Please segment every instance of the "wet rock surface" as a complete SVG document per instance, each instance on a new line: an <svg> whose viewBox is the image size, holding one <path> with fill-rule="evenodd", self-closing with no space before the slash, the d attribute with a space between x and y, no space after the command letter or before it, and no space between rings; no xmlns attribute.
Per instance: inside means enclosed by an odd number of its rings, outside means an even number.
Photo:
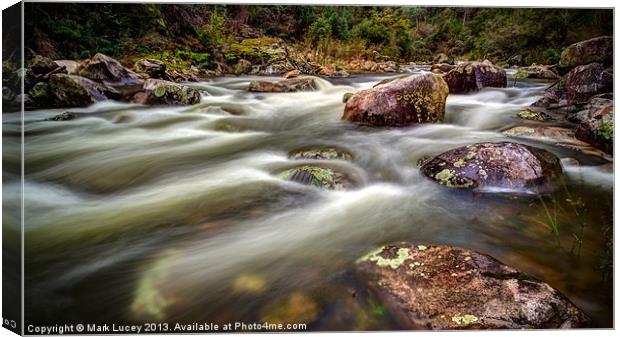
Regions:
<svg viewBox="0 0 620 337"><path fill-rule="evenodd" d="M421 167L422 174L445 186L453 188L485 188L530 189L541 191L551 189L553 180L563 174L559 159L555 155L545 150L512 142L501 142L499 143L481 143L468 145L447 151L425 162Z"/></svg>
<svg viewBox="0 0 620 337"><path fill-rule="evenodd" d="M292 168L284 171L279 174L281 178L302 184L330 190L346 190L351 188L354 186L355 182L349 178L346 174L331 168L313 165L305 165L298 167Z"/></svg>
<svg viewBox="0 0 620 337"><path fill-rule="evenodd" d="M100 83L95 82L86 78L74 75L62 74L53 74L49 81L50 92L54 101L53 105L67 107L80 107L87 106L96 102L106 100L113 97L118 98L118 92L112 88Z"/></svg>
<svg viewBox="0 0 620 337"><path fill-rule="evenodd" d="M399 243L383 246L360 258L356 264L357 273L387 309L392 317L405 329L439 329L443 330L466 329L492 329L571 328L588 326L588 317L559 292L546 283L535 279L484 254L456 247L414 245L410 243Z"/></svg>
<svg viewBox="0 0 620 337"><path fill-rule="evenodd" d="M443 77L448 85L450 92L458 94L481 90L486 87L506 87L507 83L506 72L500 67L494 65L489 62L466 62L457 65Z"/></svg>
<svg viewBox="0 0 620 337"><path fill-rule="evenodd" d="M363 90L356 93L351 97L347 99L342 119L361 125L384 126L403 126L418 123L434 123L443 121L445 109L445 103L448 93L448 88L444 80L439 75L427 73L393 80L387 83L375 86L371 89Z"/></svg>
<svg viewBox="0 0 620 337"><path fill-rule="evenodd" d="M514 75L515 78L525 78L546 79L558 79L560 76L556 70L553 66L541 65L532 65L532 66L520 68Z"/></svg>
<svg viewBox="0 0 620 337"><path fill-rule="evenodd" d="M314 159L337 160L341 160L352 161L352 155L344 150L339 149L335 147L309 147L307 148L301 149L293 151L288 156L293 159Z"/></svg>

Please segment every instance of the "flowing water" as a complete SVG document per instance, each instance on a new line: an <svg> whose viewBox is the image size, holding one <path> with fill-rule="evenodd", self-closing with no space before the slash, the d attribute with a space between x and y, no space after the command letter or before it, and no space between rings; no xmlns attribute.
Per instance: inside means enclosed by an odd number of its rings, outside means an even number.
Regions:
<svg viewBox="0 0 620 337"><path fill-rule="evenodd" d="M613 175L606 160L546 141L512 139L550 150L564 159L565 180L554 194L541 198L525 194L488 191L484 193L448 190L421 175L416 164L420 158L473 142L508 140L500 131L512 125L529 124L514 115L540 97L547 83L509 80L509 88L488 88L477 93L448 96L445 123L398 128L360 127L341 121L343 93L368 88L388 76L362 75L336 80L317 79L319 90L314 92L259 94L245 91L252 77L223 78L192 84L207 91L200 105L191 107L146 107L108 101L72 111L79 117L70 121L44 121L63 110L26 112L24 116L25 152L24 204L25 224L26 323L105 322L243 322L284 321L309 323L309 330L371 330L400 328L355 277L353 261L377 245L395 241L462 246L483 252L553 285L591 316L596 327L612 327L612 283L609 276L611 259L607 246L611 233ZM328 191L279 179L278 172L300 165L320 162L355 177L358 187L347 191ZM19 208L19 154L7 150L19 144L19 115L3 114L5 209ZM336 146L353 154L353 161L289 160L289 151L315 145ZM5 222L17 229L18 218L5 214ZM549 229L549 218L557 220L557 235Z"/></svg>

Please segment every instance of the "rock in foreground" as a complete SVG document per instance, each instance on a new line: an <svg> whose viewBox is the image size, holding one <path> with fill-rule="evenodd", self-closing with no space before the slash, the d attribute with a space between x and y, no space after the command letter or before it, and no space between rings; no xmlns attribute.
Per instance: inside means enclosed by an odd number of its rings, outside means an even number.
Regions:
<svg viewBox="0 0 620 337"><path fill-rule="evenodd" d="M510 142L501 142L499 143L482 143L472 144L447 151L422 164L421 173L443 185L453 188L486 188L490 187L512 189L533 189L547 190L555 178L559 177L562 173L560 161L556 156L545 150Z"/></svg>
<svg viewBox="0 0 620 337"><path fill-rule="evenodd" d="M342 119L362 125L383 126L403 126L418 123L434 123L443 121L446 100L448 93L448 88L444 80L439 75L427 73L426 74L416 75L394 80L356 93L346 101L345 110Z"/></svg>
<svg viewBox="0 0 620 337"><path fill-rule="evenodd" d="M458 65L444 76L444 79L449 87L450 93L460 94L474 91L478 91L486 87L506 87L507 81L506 72L500 67L493 65L488 62L466 62Z"/></svg>
<svg viewBox="0 0 620 337"><path fill-rule="evenodd" d="M522 273L486 255L461 248L442 246L415 246L409 243L400 243L381 247L358 260L356 266L357 273L368 285L396 321L406 329L476 329L571 328L587 326L588 318L562 294L547 284Z"/></svg>
<svg viewBox="0 0 620 337"><path fill-rule="evenodd" d="M250 82L248 90L251 92L287 92L308 91L312 91L317 89L314 79L310 78L293 78L274 82L268 81L254 81Z"/></svg>

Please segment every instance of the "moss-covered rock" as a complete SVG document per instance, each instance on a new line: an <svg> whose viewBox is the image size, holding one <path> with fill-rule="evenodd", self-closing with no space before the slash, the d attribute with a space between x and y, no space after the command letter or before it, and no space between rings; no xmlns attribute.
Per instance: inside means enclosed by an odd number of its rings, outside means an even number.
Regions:
<svg viewBox="0 0 620 337"><path fill-rule="evenodd" d="M595 62L607 65L613 62L613 36L602 36L599 37L579 42L571 45L564 49L560 58L559 65L563 67L575 67L580 65L584 65Z"/></svg>
<svg viewBox="0 0 620 337"><path fill-rule="evenodd" d="M506 265L489 256L473 251L456 247L415 245L410 243L398 243L382 246L357 260L356 265L357 276L372 290L376 297L401 327L408 329L432 329L437 330L478 329L569 328L588 326L588 317L559 292L547 284Z"/></svg>
<svg viewBox="0 0 620 337"><path fill-rule="evenodd" d="M143 73L148 75L149 77L157 79L167 79L166 72L167 69L165 64L163 61L154 59L141 59L136 61L134 65L134 70L139 73Z"/></svg>
<svg viewBox="0 0 620 337"><path fill-rule="evenodd" d="M345 103L355 94L353 93L348 92L343 95L342 102Z"/></svg>
<svg viewBox="0 0 620 337"><path fill-rule="evenodd" d="M134 103L152 105L192 105L200 102L200 93L195 89L188 86L168 81L153 79L149 79L144 82L143 90L135 95L134 96L131 101Z"/></svg>
<svg viewBox="0 0 620 337"><path fill-rule="evenodd" d="M525 189L537 191L546 191L551 189L551 183L562 174L562 168L559 159L551 153L545 150L520 144L508 142L498 143L480 143L468 145L447 151L424 163L421 168L422 174L445 186L453 188L487 188L491 187L515 189Z"/></svg>
<svg viewBox="0 0 620 337"><path fill-rule="evenodd" d="M273 82L271 81L254 81L250 82L248 89L251 92L286 92L309 91L313 91L317 89L316 83L313 78L292 78Z"/></svg>
<svg viewBox="0 0 620 337"><path fill-rule="evenodd" d="M50 92L54 101L54 106L61 107L74 107L87 106L96 102L118 97L118 92L111 88L83 77L65 74L54 74L49 79Z"/></svg>
<svg viewBox="0 0 620 337"><path fill-rule="evenodd" d="M39 55L35 55L30 61L28 66L28 70L32 72L33 74L38 75L44 75L58 68L58 65L54 61L49 58Z"/></svg>
<svg viewBox="0 0 620 337"><path fill-rule="evenodd" d="M447 84L451 93L455 93L457 94L480 90L486 87L506 87L507 81L506 72L500 67L493 65L489 62L466 62L457 65L443 77Z"/></svg>
<svg viewBox="0 0 620 337"><path fill-rule="evenodd" d="M393 80L388 83L376 86L371 89L360 91L347 100L342 119L361 125L384 126L404 126L417 123L437 123L443 121L446 100L448 93L448 88L444 80L439 75L428 73Z"/></svg>
<svg viewBox="0 0 620 337"><path fill-rule="evenodd" d="M613 102L609 105L594 105L584 111L578 113L578 117L572 119L578 121L578 126L575 132L575 137L596 147L609 154L613 154L614 124L614 111Z"/></svg>
<svg viewBox="0 0 620 337"><path fill-rule="evenodd" d="M72 113L67 111L49 118L46 120L51 121L66 121L75 119L77 117L76 115Z"/></svg>
<svg viewBox="0 0 620 337"><path fill-rule="evenodd" d="M352 161L352 155L344 150L339 149L335 147L311 147L292 151L288 156L293 159L316 159L337 160L341 160Z"/></svg>
<svg viewBox="0 0 620 337"><path fill-rule="evenodd" d="M279 175L281 178L303 184L332 190L346 190L353 186L353 182L344 174L327 167L322 167L311 165L306 165L297 167L283 171Z"/></svg>
<svg viewBox="0 0 620 337"><path fill-rule="evenodd" d="M43 82L37 82L28 92L29 96L34 100L40 102L44 101L48 99L49 99L49 86L47 83Z"/></svg>
<svg viewBox="0 0 620 337"><path fill-rule="evenodd" d="M522 119L537 121L544 121L551 120L551 116L541 111L536 111L531 109L527 109L521 111L517 113L517 116Z"/></svg>

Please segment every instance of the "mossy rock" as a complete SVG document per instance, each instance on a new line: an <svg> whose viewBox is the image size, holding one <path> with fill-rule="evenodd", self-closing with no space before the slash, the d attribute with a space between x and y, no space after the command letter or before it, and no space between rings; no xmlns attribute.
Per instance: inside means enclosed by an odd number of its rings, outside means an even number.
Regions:
<svg viewBox="0 0 620 337"><path fill-rule="evenodd" d="M543 112L527 109L521 111L517 113L517 116L522 119L537 121L547 121L553 119L549 115Z"/></svg>
<svg viewBox="0 0 620 337"><path fill-rule="evenodd" d="M74 114L70 112L64 112L62 113L46 119L48 121L66 121L75 119L77 116Z"/></svg>
<svg viewBox="0 0 620 337"><path fill-rule="evenodd" d="M353 158L351 154L343 150L339 149L335 147L308 147L310 148L301 149L293 151L288 156L293 159L315 159L336 160L340 160L351 161Z"/></svg>
<svg viewBox="0 0 620 337"><path fill-rule="evenodd" d="M163 80L150 79L144 82L143 92L136 94L132 100L135 103L154 105L192 105L200 102L200 94L197 90L185 85Z"/></svg>
<svg viewBox="0 0 620 337"><path fill-rule="evenodd" d="M580 65L584 65L595 62L610 64L613 60L613 36L602 36L572 44L564 49L560 58L559 65L563 67L575 67Z"/></svg>
<svg viewBox="0 0 620 337"><path fill-rule="evenodd" d="M44 82L37 82L28 92L28 93L31 98L36 101L42 101L46 99L49 99L49 93L50 89L48 84Z"/></svg>
<svg viewBox="0 0 620 337"><path fill-rule="evenodd" d="M317 187L330 190L345 190L350 188L353 184L345 174L336 171L330 168L310 165L305 165L298 167L292 168L284 171L279 174L281 178L306 185Z"/></svg>
<svg viewBox="0 0 620 337"><path fill-rule="evenodd" d="M506 72L500 67L494 65L489 62L465 62L456 66L443 77L449 87L450 93L457 94L461 94L480 90L486 87L495 87L504 88L507 84Z"/></svg>

